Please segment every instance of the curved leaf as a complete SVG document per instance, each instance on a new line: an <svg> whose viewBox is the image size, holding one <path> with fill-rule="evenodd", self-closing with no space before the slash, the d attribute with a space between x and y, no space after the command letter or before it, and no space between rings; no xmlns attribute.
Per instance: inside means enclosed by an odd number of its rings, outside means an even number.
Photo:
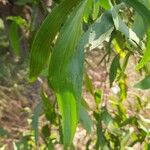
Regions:
<svg viewBox="0 0 150 150"><path fill-rule="evenodd" d="M14 53L17 55L19 55L21 50L20 44L19 29L18 25L14 22L13 21L10 27L9 34L9 36L10 44Z"/></svg>
<svg viewBox="0 0 150 150"><path fill-rule="evenodd" d="M79 104L79 120L85 128L89 134L91 132L92 124L93 126L92 121L89 115L84 106L80 103Z"/></svg>
<svg viewBox="0 0 150 150"><path fill-rule="evenodd" d="M135 15L134 22L132 26L132 30L136 33L139 38L142 39L145 34L145 30L144 23L141 16L137 13Z"/></svg>
<svg viewBox="0 0 150 150"><path fill-rule="evenodd" d="M84 34L82 37L81 41L80 41L78 46L81 48L88 48L86 49L91 50L95 48L102 43L105 39L109 37L112 32L114 28L111 14L108 10L107 12L106 12L93 23L90 27Z"/></svg>
<svg viewBox="0 0 150 150"><path fill-rule="evenodd" d="M37 145L39 133L38 127L39 125L39 118L41 113L42 107L42 103L40 103L42 102L38 103L36 107L35 108L35 109L33 113L32 122L32 127L34 131L34 134L35 142Z"/></svg>
<svg viewBox="0 0 150 150"><path fill-rule="evenodd" d="M150 23L149 16L150 18L150 13L149 9L142 4L142 2L140 2L137 0L131 0L133 1L129 0L123 0L123 1L135 9L142 17L146 25L149 25Z"/></svg>
<svg viewBox="0 0 150 150"><path fill-rule="evenodd" d="M150 88L150 76L148 76L146 77L135 85L134 87L139 88L145 90Z"/></svg>
<svg viewBox="0 0 150 150"><path fill-rule="evenodd" d="M112 6L111 0L100 0L100 4L104 9L109 10Z"/></svg>
<svg viewBox="0 0 150 150"><path fill-rule="evenodd" d="M119 57L117 54L116 58L115 56L110 67L109 76L110 86L111 88L112 84L114 81L116 77L117 73L117 71L120 65L119 61Z"/></svg>
<svg viewBox="0 0 150 150"><path fill-rule="evenodd" d="M146 45L146 49L143 57L137 66L137 69L139 69L143 67L149 60L150 62L150 18L149 20L150 16L150 11L147 7L142 4L143 3L137 0L122 0L126 3L134 8L141 16L144 22L144 23L146 30L147 38Z"/></svg>
<svg viewBox="0 0 150 150"><path fill-rule="evenodd" d="M100 6L100 1L98 0L93 0L93 11L92 16L93 20L97 19L98 16L100 12L100 8L99 10Z"/></svg>
<svg viewBox="0 0 150 150"><path fill-rule="evenodd" d="M117 30L123 33L127 39L128 38L132 43L134 42L139 45L141 44L140 40L137 36L135 32L133 32L133 30L126 25L122 20L118 13L119 8L123 6L121 3L120 5L114 6L114 8L110 11L112 12L112 16L116 30Z"/></svg>
<svg viewBox="0 0 150 150"><path fill-rule="evenodd" d="M150 61L150 27L147 31L147 38L146 45L146 49L142 58L136 67L138 69L140 69Z"/></svg>
<svg viewBox="0 0 150 150"><path fill-rule="evenodd" d="M73 12L68 19L64 25L61 30L53 51L51 57L49 68L49 83L56 93L58 104L62 117L63 140L65 148L71 144L76 128L78 120L77 101L81 99L82 78L83 76L83 49L76 49L76 47L82 33L82 21L84 9L86 5L85 5L87 1L82 1L82 2Z"/></svg>
<svg viewBox="0 0 150 150"><path fill-rule="evenodd" d="M92 0L87 0L87 2L86 9L85 9L83 18L86 23L88 23L90 16L91 15L94 3L94 1Z"/></svg>
<svg viewBox="0 0 150 150"><path fill-rule="evenodd" d="M51 49L51 44L55 37L58 31L66 18L68 14L75 5L79 0L72 0L72 2L67 1L69 0L64 0L61 4L54 8L50 14L48 15L40 27L40 28L36 35L31 48L30 64L30 68L29 77L31 81L37 80L36 79L44 68L49 58Z"/></svg>

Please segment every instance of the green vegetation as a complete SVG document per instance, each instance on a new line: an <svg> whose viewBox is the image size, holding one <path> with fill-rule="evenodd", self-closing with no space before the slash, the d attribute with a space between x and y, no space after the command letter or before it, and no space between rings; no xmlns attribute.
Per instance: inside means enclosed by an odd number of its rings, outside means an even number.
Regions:
<svg viewBox="0 0 150 150"><path fill-rule="evenodd" d="M51 7L39 0L34 0L30 1L26 0L16 0L12 5L21 9L29 7L31 12L27 12L23 15L6 15L2 13L2 17L0 20L0 49L2 49L0 56L4 63L1 67L0 74L0 79L3 80L5 76L8 76L8 71L12 75L7 66L7 52L13 56L12 60L13 66L18 65L28 70L29 77L27 81L33 84L37 81L41 81L40 95L41 99L37 101L29 124L32 128L26 133L26 130L20 139L13 142L12 149L30 149L43 149L48 150L59 149L80 149L83 142L83 149L108 150L123 150L135 148L141 150L150 150L150 107L149 94L143 95L150 87L150 71L149 67L150 55L150 0L73 0L71 1L67 0L53 1ZM102 70L107 72L104 75L104 82L101 76L99 83L105 82L106 88L102 86L96 86L89 72L90 68L95 68L89 62L96 62L97 68L103 66ZM86 130L86 140L79 143L79 146L75 136L77 129ZM11 137L10 133L4 127L0 127L0 139ZM131 81L129 78L131 72L135 72L134 79L138 73L138 82ZM98 52L100 54L98 64L94 55L90 60L89 56ZM90 95L91 100L86 99L86 95ZM1 145L4 150L7 144ZM22 43L25 43L26 48L24 48ZM91 102L94 107L90 106ZM41 14L41 18L37 15ZM39 19L41 23L38 24Z"/></svg>

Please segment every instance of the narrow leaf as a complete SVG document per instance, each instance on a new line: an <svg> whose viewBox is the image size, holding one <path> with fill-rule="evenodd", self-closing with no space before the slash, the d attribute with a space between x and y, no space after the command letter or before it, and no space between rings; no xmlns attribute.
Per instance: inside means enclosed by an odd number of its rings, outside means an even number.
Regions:
<svg viewBox="0 0 150 150"><path fill-rule="evenodd" d="M122 42L119 42L122 40L117 38L119 37L117 37L113 39L112 42L114 49L119 55L121 58L124 58L126 55L125 51L123 50L123 46L122 44L121 46Z"/></svg>
<svg viewBox="0 0 150 150"><path fill-rule="evenodd" d="M92 81L89 77L87 73L85 75L85 84L87 91L91 93L93 96L94 92L94 88L92 82Z"/></svg>
<svg viewBox="0 0 150 150"><path fill-rule="evenodd" d="M133 117L130 117L123 121L120 125L120 127L121 127L125 126L129 124L132 125L136 125L137 123L137 119L134 115Z"/></svg>
<svg viewBox="0 0 150 150"><path fill-rule="evenodd" d="M37 103L37 107L36 105L35 109L33 113L32 122L32 127L34 131L34 134L35 142L37 145L39 133L38 126L39 128L39 119L42 108L42 106L40 102L38 105Z"/></svg>
<svg viewBox="0 0 150 150"><path fill-rule="evenodd" d="M10 44L14 53L17 55L19 55L19 54L21 50L20 44L19 29L18 25L14 22L12 22L9 30L9 36Z"/></svg>
<svg viewBox="0 0 150 150"><path fill-rule="evenodd" d="M142 39L145 34L145 28L143 20L141 16L137 13L135 15L134 22L132 26L132 30L136 33L139 38Z"/></svg>
<svg viewBox="0 0 150 150"><path fill-rule="evenodd" d="M87 50L91 50L98 46L99 45L110 36L114 28L112 18L110 12L108 12L110 11L106 12L94 22L84 34L81 39L81 41L80 41L78 46L81 48L86 48Z"/></svg>
<svg viewBox="0 0 150 150"><path fill-rule="evenodd" d="M133 134L134 129L132 129L132 127L128 129L130 130L125 133L124 134L120 143L121 147L120 149L124 149L126 146L126 144L127 146L130 139L131 141L132 132Z"/></svg>
<svg viewBox="0 0 150 150"><path fill-rule="evenodd" d="M93 20L95 20L99 14L100 10L99 9L100 5L100 1L98 0L94 0L93 3L94 3L93 6L93 15L92 13Z"/></svg>
<svg viewBox="0 0 150 150"><path fill-rule="evenodd" d="M150 27L147 31L147 38L146 45L146 49L142 58L136 67L138 69L140 69L150 61Z"/></svg>
<svg viewBox="0 0 150 150"><path fill-rule="evenodd" d="M101 110L102 108L101 113L101 120L105 123L107 127L112 126L113 122L114 122L112 117L108 111L106 107L102 107Z"/></svg>
<svg viewBox="0 0 150 150"><path fill-rule="evenodd" d="M4 30L4 22L0 17L0 31L3 30Z"/></svg>
<svg viewBox="0 0 150 150"><path fill-rule="evenodd" d="M80 102L79 104L79 120L83 126L84 126L88 133L92 132L91 131L92 125L92 121L88 113L84 107Z"/></svg>
<svg viewBox="0 0 150 150"><path fill-rule="evenodd" d="M112 6L112 4L110 0L100 0L100 4L104 9L109 10Z"/></svg>
<svg viewBox="0 0 150 150"><path fill-rule="evenodd" d="M144 90L149 89L150 87L150 76L148 76L146 77L135 85L134 87Z"/></svg>
<svg viewBox="0 0 150 150"><path fill-rule="evenodd" d="M120 65L119 60L119 56L117 56L119 55L115 56L110 67L109 76L110 88L112 85L112 84L114 81L116 77L117 73L117 71Z"/></svg>
<svg viewBox="0 0 150 150"><path fill-rule="evenodd" d="M83 18L86 23L88 23L89 19L91 16L93 4L94 3L93 0L87 0L87 2L86 9L85 9Z"/></svg>
<svg viewBox="0 0 150 150"><path fill-rule="evenodd" d="M47 143L47 148L44 150L54 150L55 149L53 144L51 140L50 139L48 145Z"/></svg>
<svg viewBox="0 0 150 150"><path fill-rule="evenodd" d="M147 38L146 45L146 49L143 57L137 66L137 69L141 69L150 59L150 19L149 21L150 15L150 10L145 6L140 2L142 1L134 0L122 0L126 3L134 8L136 12L137 11L139 14L140 16L141 14L142 19L143 19L146 31Z"/></svg>
<svg viewBox="0 0 150 150"><path fill-rule="evenodd" d="M2 127L0 127L0 137L2 137L6 136L6 137L10 136L10 133Z"/></svg>
<svg viewBox="0 0 150 150"><path fill-rule="evenodd" d="M33 81L37 78L44 68L49 58L51 50L51 44L55 37L57 33L61 27L68 14L75 5L79 0L72 0L70 3L68 0L64 0L61 4L54 8L50 14L48 15L40 27L40 28L36 35L31 48L30 63L30 68L29 77L31 81Z"/></svg>
<svg viewBox="0 0 150 150"><path fill-rule="evenodd" d="M97 89L94 94L94 98L98 109L99 107L100 104L100 108L101 107L103 96L103 91L101 89Z"/></svg>
<svg viewBox="0 0 150 150"><path fill-rule="evenodd" d="M63 141L64 147L68 147L71 143L73 139L73 138L76 128L78 120L77 111L76 101L74 95L73 96L72 92L62 91L64 92L60 92L56 95L57 97L58 105L62 116L62 120L63 136Z"/></svg>
<svg viewBox="0 0 150 150"><path fill-rule="evenodd" d="M118 5L117 6L113 8L111 12L112 12L112 16L116 30L117 30L124 34L128 40L129 39L131 42L135 43L134 42L139 45L140 45L140 40L137 36L133 31L133 30L126 25L122 20L118 13L119 8L123 6L122 4Z"/></svg>
<svg viewBox="0 0 150 150"><path fill-rule="evenodd" d="M131 0L133 1L129 0L123 0L123 1L132 7L141 15L143 19L147 26L148 24L149 26L150 22L149 17L150 17L150 13L149 9L142 4L141 1L137 0Z"/></svg>
<svg viewBox="0 0 150 150"><path fill-rule="evenodd" d="M8 15L7 20L9 20L15 23L20 27L22 27L22 26L26 28L29 28L29 25L25 19L20 16L9 16Z"/></svg>
<svg viewBox="0 0 150 150"><path fill-rule="evenodd" d="M54 123L54 122L56 118L55 119L56 115L54 109L50 101L50 100L46 94L47 93L42 92L41 97L42 97L42 101L44 110L44 113L47 119L48 120L52 123Z"/></svg>
<svg viewBox="0 0 150 150"><path fill-rule="evenodd" d="M96 131L97 137L97 142L96 140L95 150L104 149L105 150L109 150L110 149L108 145L108 143L105 137L105 134L102 128L102 124L101 115L97 114L96 113L96 117L95 115L97 121L96 125L97 133Z"/></svg>
<svg viewBox="0 0 150 150"><path fill-rule="evenodd" d="M150 1L148 0L137 0L140 2L144 5L150 10Z"/></svg>
<svg viewBox="0 0 150 150"><path fill-rule="evenodd" d="M76 128L78 120L77 105L77 100L81 100L82 77L83 79L83 49L76 49L76 47L82 33L82 22L83 14L86 2L87 1L82 1L78 7L73 11L64 25L61 30L53 51L52 54L49 67L49 81L50 85L54 90L56 93L59 108L62 116L62 120L63 138L64 146L67 147L71 144Z"/></svg>

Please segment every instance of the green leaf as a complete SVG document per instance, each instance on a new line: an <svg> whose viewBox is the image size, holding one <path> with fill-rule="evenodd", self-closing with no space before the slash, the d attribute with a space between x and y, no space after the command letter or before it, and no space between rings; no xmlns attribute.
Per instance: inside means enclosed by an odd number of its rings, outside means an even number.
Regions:
<svg viewBox="0 0 150 150"><path fill-rule="evenodd" d="M144 146L144 150L150 150L150 143L145 143Z"/></svg>
<svg viewBox="0 0 150 150"><path fill-rule="evenodd" d="M43 126L42 129L42 133L44 137L44 139L46 139L50 137L50 131L51 133L49 125L47 124Z"/></svg>
<svg viewBox="0 0 150 150"><path fill-rule="evenodd" d="M101 115L96 113L95 115L95 119L97 120L96 124L96 128L97 132L96 130L97 138L95 146L95 150L104 149L105 150L109 150L110 149L108 145L108 143L105 137L105 134L102 127L102 121L101 123L102 119L101 121Z"/></svg>
<svg viewBox="0 0 150 150"><path fill-rule="evenodd" d="M144 23L141 16L137 13L135 15L134 22L132 26L132 29L137 35L140 39L144 37L143 36L145 35L145 28Z"/></svg>
<svg viewBox="0 0 150 150"><path fill-rule="evenodd" d="M100 0L100 4L104 9L109 10L112 6L112 4L110 0Z"/></svg>
<svg viewBox="0 0 150 150"><path fill-rule="evenodd" d="M142 4L141 1L135 0L130 1L132 0L124 0L122 1L126 3L135 9L135 11L137 11L141 16L147 27L148 26L150 25L150 19L149 21L150 13L149 9Z"/></svg>
<svg viewBox="0 0 150 150"><path fill-rule="evenodd" d="M94 94L94 96L97 107L97 109L100 104L100 108L101 107L103 95L103 91L100 89L101 90L97 89Z"/></svg>
<svg viewBox="0 0 150 150"><path fill-rule="evenodd" d="M113 122L113 118L112 117L109 113L106 107L102 107L101 110L101 119L105 124L108 128L112 126Z"/></svg>
<svg viewBox="0 0 150 150"><path fill-rule="evenodd" d="M55 150L54 145L50 139L49 142L50 143L48 143L46 148L44 149L47 150L54 150L54 148Z"/></svg>
<svg viewBox="0 0 150 150"><path fill-rule="evenodd" d="M109 74L109 78L110 86L111 88L112 84L114 81L116 77L117 73L117 71L120 65L119 60L119 56L117 56L119 55L115 56L110 67Z"/></svg>
<svg viewBox="0 0 150 150"><path fill-rule="evenodd" d="M109 146L107 145L109 145L105 137L105 135L102 129L102 126L101 129L99 124L97 127L97 138L95 150L100 150L98 149L106 150L110 150Z"/></svg>
<svg viewBox="0 0 150 150"><path fill-rule="evenodd" d="M87 50L91 50L95 48L99 45L107 38L110 36L114 28L112 19L111 14L109 11L107 12L106 12L93 23L89 28L83 35L80 42L79 43L78 47L83 48L81 49L86 48Z"/></svg>
<svg viewBox="0 0 150 150"><path fill-rule="evenodd" d="M146 77L135 85L134 87L144 90L149 89L150 87L150 76L148 76Z"/></svg>
<svg viewBox="0 0 150 150"><path fill-rule="evenodd" d="M44 111L44 113L47 119L48 120L52 123L54 123L56 118L56 116L54 108L51 103L50 100L46 94L47 93L42 92L41 96L42 98L43 105Z"/></svg>
<svg viewBox="0 0 150 150"><path fill-rule="evenodd" d="M17 150L24 149L22 150L27 150L31 149L31 146L29 140L31 137L31 135L25 135L27 136L23 136L20 140L16 142Z"/></svg>
<svg viewBox="0 0 150 150"><path fill-rule="evenodd" d="M64 147L68 147L71 143L73 139L73 138L76 128L78 120L77 111L76 100L73 94L71 93L73 92L67 91L69 92L62 91L64 92L60 92L56 95L57 97L58 105L62 116L62 120L63 136L63 141Z"/></svg>
<svg viewBox="0 0 150 150"><path fill-rule="evenodd" d="M150 10L150 1L148 0L137 0L141 3Z"/></svg>
<svg viewBox="0 0 150 150"><path fill-rule="evenodd" d="M95 20L99 14L100 10L99 8L100 6L100 2L101 1L97 0L92 1L94 2L93 7L93 13L92 14L93 20Z"/></svg>
<svg viewBox="0 0 150 150"><path fill-rule="evenodd" d="M51 50L51 44L66 18L68 14L71 10L76 4L79 0L72 0L70 3L68 0L64 0L61 4L54 8L52 11L46 18L40 27L39 30L36 35L32 44L31 50L30 61L30 68L29 77L31 81L33 81L37 78L44 68L49 58Z"/></svg>
<svg viewBox="0 0 150 150"><path fill-rule="evenodd" d="M119 4L121 5L114 6L112 10L111 9L112 15L112 16L116 30L117 30L124 34L128 40L129 39L133 44L135 43L139 45L141 44L140 40L137 36L133 31L131 28L130 28L123 22L118 13L119 9L120 8L124 6L123 4Z"/></svg>
<svg viewBox="0 0 150 150"><path fill-rule="evenodd" d="M90 16L92 12L93 6L93 0L87 0L87 2L86 9L85 9L83 18L86 23L88 23Z"/></svg>
<svg viewBox="0 0 150 150"><path fill-rule="evenodd" d="M147 134L150 134L149 128L150 126L150 119L148 118L144 118L144 116L140 115L139 116L138 124L140 121L141 123L147 130Z"/></svg>
<svg viewBox="0 0 150 150"><path fill-rule="evenodd" d="M0 17L0 30L4 30L4 23L2 19Z"/></svg>
<svg viewBox="0 0 150 150"><path fill-rule="evenodd" d="M89 77L87 73L85 75L85 84L87 91L91 93L93 96L94 92L94 88L92 82L92 81Z"/></svg>
<svg viewBox="0 0 150 150"><path fill-rule="evenodd" d="M2 127L0 127L0 137L5 136L7 137L10 136L10 133Z"/></svg>
<svg viewBox="0 0 150 150"><path fill-rule="evenodd" d="M136 67L136 69L140 69L150 61L150 27L147 31L147 38L146 45L146 49L142 58Z"/></svg>
<svg viewBox="0 0 150 150"><path fill-rule="evenodd" d="M113 41L112 39L112 44L115 52L118 54L119 54L120 57L123 58L127 55L126 54L124 50L124 48L122 42L123 44L122 40L123 41L121 36L118 36L118 38L116 34L116 37L114 37Z"/></svg>
<svg viewBox="0 0 150 150"><path fill-rule="evenodd" d="M128 124L133 125L137 125L137 118L138 117L132 116L128 118L121 123L120 126L121 127L128 125Z"/></svg>
<svg viewBox="0 0 150 150"><path fill-rule="evenodd" d="M131 52L128 52L125 57L122 65L121 70L121 71L123 75L127 67L129 61L130 55L131 57Z"/></svg>
<svg viewBox="0 0 150 150"><path fill-rule="evenodd" d="M84 98L82 96L81 100L81 104L86 110L90 110L90 108L88 104Z"/></svg>
<svg viewBox="0 0 150 150"><path fill-rule="evenodd" d="M8 15L7 20L9 20L15 23L20 27L24 26L25 27L29 28L29 25L25 19L20 16L9 16Z"/></svg>
<svg viewBox="0 0 150 150"><path fill-rule="evenodd" d="M36 143L37 145L39 133L38 126L39 128L39 119L41 112L42 108L42 104L40 103L36 105L38 106L35 107L34 113L33 111L32 123L32 127L34 131L35 144Z"/></svg>
<svg viewBox="0 0 150 150"><path fill-rule="evenodd" d="M123 149L128 145L128 141L131 140L132 133L134 132L134 129L131 128L133 127L129 128L129 131L125 132L122 138L120 143L121 147L121 149Z"/></svg>
<svg viewBox="0 0 150 150"><path fill-rule="evenodd" d="M84 107L80 102L79 104L79 120L83 126L84 126L88 133L92 132L91 131L92 125L92 121L88 113Z"/></svg>
<svg viewBox="0 0 150 150"><path fill-rule="evenodd" d="M12 22L10 26L9 32L9 36L10 44L14 53L17 55L19 55L21 50L20 43L19 30L18 25L14 22Z"/></svg>
<svg viewBox="0 0 150 150"><path fill-rule="evenodd" d="M79 49L77 48L77 44L81 36L82 32L82 22L83 14L86 2L87 1L82 1L69 17L62 28L53 50L50 62L49 69L49 84L54 90L56 94L59 108L62 116L63 141L65 147L67 147L71 144L76 128L78 120L77 104L77 100L80 100L81 98L82 81L83 75L83 49Z"/></svg>
<svg viewBox="0 0 150 150"><path fill-rule="evenodd" d="M137 69L141 69L150 59L150 19L149 21L150 15L150 10L141 3L140 1L136 0L122 0L126 3L134 8L136 12L137 11L139 14L140 16L141 14L142 19L143 19L146 31L147 38L146 43L146 49L143 57L137 66Z"/></svg>

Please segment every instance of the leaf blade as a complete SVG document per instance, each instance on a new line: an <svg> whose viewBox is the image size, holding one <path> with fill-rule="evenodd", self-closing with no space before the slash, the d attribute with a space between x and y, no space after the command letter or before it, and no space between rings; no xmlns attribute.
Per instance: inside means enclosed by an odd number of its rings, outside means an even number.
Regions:
<svg viewBox="0 0 150 150"><path fill-rule="evenodd" d="M140 41L140 40L136 34L137 33L133 32L133 30L126 25L122 20L118 13L119 8L123 6L123 4L119 4L121 5L114 6L114 7L111 11L113 20L116 30L117 30L123 33L126 37L127 38L133 43L134 42L139 45L141 44Z"/></svg>
<svg viewBox="0 0 150 150"><path fill-rule="evenodd" d="M42 104L40 103L38 103L34 110L32 120L32 127L34 131L34 137L36 145L38 141L39 132L38 127L39 123L39 119L42 108Z"/></svg>
<svg viewBox="0 0 150 150"><path fill-rule="evenodd" d="M114 27L110 11L108 11L104 13L89 27L89 28L83 35L80 42L79 41L78 47L82 48L86 48L87 50L91 50L98 46L99 45L108 37L109 37L112 32L114 28Z"/></svg>
<svg viewBox="0 0 150 150"><path fill-rule="evenodd" d="M141 69L149 60L150 62L150 56L149 58L150 54L150 19L149 21L150 15L150 11L147 7L143 5L143 3L137 0L129 1L131 0L122 0L126 3L135 9L141 16L144 22L145 27L147 36L146 46L146 50L145 50L143 58L141 60L136 67L137 69Z"/></svg>
<svg viewBox="0 0 150 150"><path fill-rule="evenodd" d="M109 76L110 88L112 85L112 84L114 81L116 77L117 73L117 71L120 65L119 60L119 56L117 56L119 55L115 56L110 67Z"/></svg>
<svg viewBox="0 0 150 150"><path fill-rule="evenodd" d="M51 50L51 44L55 37L62 24L66 18L68 14L74 6L79 0L74 0L70 3L69 4L68 0L65 0L59 5L55 8L53 10L46 18L40 27L34 39L31 49L30 60L30 64L29 79L32 81L36 80L36 79L44 68L49 58ZM44 53L43 51L44 49Z"/></svg>
<svg viewBox="0 0 150 150"><path fill-rule="evenodd" d="M149 89L150 87L150 76L145 77L143 80L142 80L136 84L135 85L134 87L144 90Z"/></svg>
<svg viewBox="0 0 150 150"><path fill-rule="evenodd" d="M20 53L21 48L20 45L20 41L18 29L19 29L17 24L14 22L12 22L12 23L9 30L9 36L10 44L14 53L17 55L21 54Z"/></svg>
<svg viewBox="0 0 150 150"><path fill-rule="evenodd" d="M78 119L77 100L80 100L81 98L82 76L83 78L83 49L77 49L77 44L82 33L82 19L86 1L82 1L73 12L69 17L68 19L62 28L60 32L59 37L56 42L51 58L49 68L49 85L53 88L56 93L59 108L61 113L62 119L63 139L63 143L65 147L67 147L71 144L77 125Z"/></svg>
<svg viewBox="0 0 150 150"><path fill-rule="evenodd" d="M84 126L88 133L92 132L91 131L91 129L93 124L91 119L89 115L84 106L80 103L79 104L79 120L83 126Z"/></svg>

